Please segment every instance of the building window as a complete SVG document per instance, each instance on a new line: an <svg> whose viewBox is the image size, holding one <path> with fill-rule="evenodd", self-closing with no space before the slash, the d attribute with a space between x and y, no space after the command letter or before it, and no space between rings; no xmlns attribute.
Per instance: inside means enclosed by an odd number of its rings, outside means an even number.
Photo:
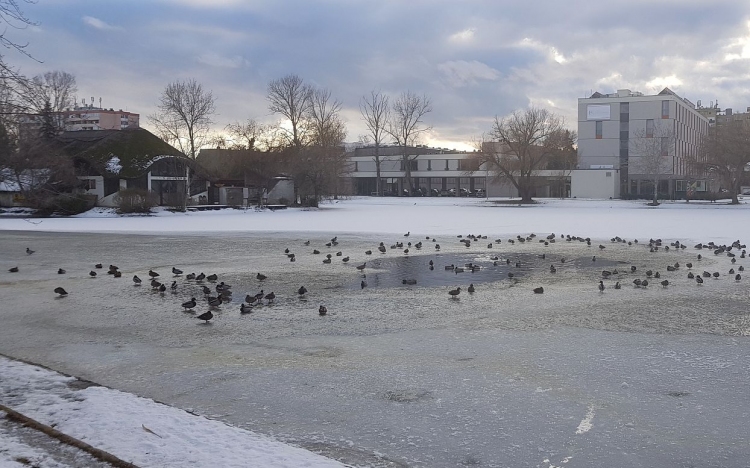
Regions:
<svg viewBox="0 0 750 468"><path fill-rule="evenodd" d="M478 159L470 158L466 159L459 160L459 170L466 171L479 171L480 162Z"/></svg>
<svg viewBox="0 0 750 468"><path fill-rule="evenodd" d="M410 160L406 162L408 162L408 166L411 171L417 171L418 169L418 162L415 160ZM406 166L405 161L402 160L400 163L400 168L401 172L406 170Z"/></svg>
<svg viewBox="0 0 750 468"><path fill-rule="evenodd" d="M85 190L95 190L96 188L96 179L85 179L83 180L82 181L82 185Z"/></svg>
<svg viewBox="0 0 750 468"><path fill-rule="evenodd" d="M354 161L354 172L358 172L359 171L358 166L358 161Z"/></svg>
<svg viewBox="0 0 750 468"><path fill-rule="evenodd" d="M646 138L653 138L654 134L654 121L653 119L649 119L647 120L646 121Z"/></svg>
<svg viewBox="0 0 750 468"><path fill-rule="evenodd" d="M427 170L430 171L432 170L431 165L432 160L427 160Z"/></svg>
<svg viewBox="0 0 750 468"><path fill-rule="evenodd" d="M445 163L444 170L449 170L449 160L445 160Z"/></svg>
<svg viewBox="0 0 750 468"><path fill-rule="evenodd" d="M668 119L670 116L670 112L669 105L670 101L666 100L665 100L663 101L662 102L662 119Z"/></svg>
<svg viewBox="0 0 750 468"><path fill-rule="evenodd" d="M628 122L629 120L629 103L625 102L621 103L620 104L620 121L623 122Z"/></svg>
<svg viewBox="0 0 750 468"><path fill-rule="evenodd" d="M603 122L601 121L597 121L595 122L596 128L596 139L602 139Z"/></svg>
<svg viewBox="0 0 750 468"><path fill-rule="evenodd" d="M612 177L612 172L606 172L605 177Z"/></svg>
<svg viewBox="0 0 750 468"><path fill-rule="evenodd" d="M668 156L669 152L669 147L668 137L662 137L661 140L661 156Z"/></svg>

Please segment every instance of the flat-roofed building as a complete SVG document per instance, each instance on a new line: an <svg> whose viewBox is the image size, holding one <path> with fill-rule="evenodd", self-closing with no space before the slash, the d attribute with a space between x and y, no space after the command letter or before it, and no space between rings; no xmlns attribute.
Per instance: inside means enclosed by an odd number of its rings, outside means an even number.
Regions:
<svg viewBox="0 0 750 468"><path fill-rule="evenodd" d="M596 92L589 97L578 99L578 138L579 170L614 170L618 177L614 183L619 183L619 189L613 192L622 197L632 197L645 196L653 193L653 175L645 171L645 157L643 139L658 138L661 143L659 156L663 158L663 168L658 175L659 192L670 198L683 198L688 190L706 190L706 185L694 171L691 162L696 156L702 137L708 133L709 120L697 110L692 102L679 96L668 88L655 95L646 95L626 89L622 89L610 94Z"/></svg>

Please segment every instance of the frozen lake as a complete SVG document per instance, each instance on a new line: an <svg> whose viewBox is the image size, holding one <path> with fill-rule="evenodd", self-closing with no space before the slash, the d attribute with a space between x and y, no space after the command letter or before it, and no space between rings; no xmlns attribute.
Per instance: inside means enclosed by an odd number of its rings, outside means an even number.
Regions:
<svg viewBox="0 0 750 468"><path fill-rule="evenodd" d="M96 234L4 231L0 235L1 352L288 441L354 465L388 467L510 466L575 467L744 466L748 464L750 359L749 277L737 283L727 270L750 262L692 248L651 253L643 242L633 246L596 238L591 246L578 242L508 244L508 233L463 246L454 235L438 235L435 242L415 230L408 239L399 234L338 234L339 246L325 247L335 232L217 233L210 235L170 235ZM148 285L133 286L132 274L145 278L150 267L172 282L171 266L190 272L215 273L234 288L234 303L222 305L208 326L194 317L208 309L199 285L179 277L177 294L153 292ZM276 292L276 302L241 316L238 309L245 293ZM632 285L650 268L671 282L664 289L655 280L646 290ZM686 262L694 262L693 272L721 272L700 286L687 278ZM481 266L477 273L445 271L444 265L470 262ZM199 298L197 313L183 312L179 304L193 296ZM406 254L390 245L409 241L425 245ZM596 289L603 269L620 271L605 281L604 294ZM108 264L118 264L124 275L118 279L106 274ZM367 261L365 289L355 266ZM51 291L61 285L71 294L58 300ZM446 292L459 285L464 290L456 301ZM94 279L87 275L95 263L105 264ZM302 284L310 291L303 299L295 292ZM316 311L324 303L330 314L321 318ZM288 261L284 249L296 253L296 262ZM400 284L406 278L418 280L414 287ZM471 282L478 288L474 295L464 292ZM384 255L376 250L381 240L388 248ZM38 252L28 257L23 251L28 245ZM535 286L544 286L544 295L532 294ZM17 264L21 271L13 275L6 270ZM676 262L681 266L673 273L665 269ZM332 264L321 262L331 252ZM259 271L269 278L256 280Z"/></svg>

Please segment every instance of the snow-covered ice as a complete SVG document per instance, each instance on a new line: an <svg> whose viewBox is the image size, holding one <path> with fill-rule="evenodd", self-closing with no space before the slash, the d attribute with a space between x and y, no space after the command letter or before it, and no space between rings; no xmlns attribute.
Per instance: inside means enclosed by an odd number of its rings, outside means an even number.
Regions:
<svg viewBox="0 0 750 468"><path fill-rule="evenodd" d="M738 255L737 264L706 249L698 262L693 243L746 241L750 227L749 206L675 202L652 208L641 202L610 200L547 200L530 207L499 205L480 199L414 199L346 199L315 210L292 209L273 212L231 210L182 214L163 212L147 217L116 217L103 209L77 218L35 219L0 219L0 293L3 297L0 351L303 447L352 465L385 467L514 466L743 466L749 457L745 388L750 382L745 363L750 359L750 296L746 279L736 283L727 270L750 264ZM194 294L201 302L198 313L207 310L198 286L178 277L178 293L161 295L131 284L129 277L155 269L171 282L170 267L215 274L234 287L234 302L221 306L211 324L203 325L178 305ZM507 239L533 232L540 238L550 233L590 236L594 244L558 242L548 246L535 242L508 244ZM276 302L241 316L238 309L244 296L262 289L276 292ZM670 280L669 287L634 288L630 282L651 268ZM649 237L685 242L690 248L650 253L644 243ZM115 263L124 271L121 280L102 274L92 280L87 274L95 262ZM695 272L722 272L700 287L685 277L689 260ZM481 272L458 274L444 270L443 265L458 262L481 264ZM477 292L449 299L447 289L476 282ZM603 269L620 269L602 294L596 289ZM489 238L467 247L457 241L458 234L485 234ZM422 240L426 247L406 254L391 244ZM494 255L523 262L520 268L492 265ZM638 246L609 242L613 236L641 240ZM59 284L72 294L59 300L50 291ZM366 288L360 289L361 274L353 267L366 262ZM415 287L400 284L409 274L419 280ZM282 253L286 247L298 255L293 263ZM295 293L301 284L311 291L302 299ZM326 318L316 314L321 302L329 308ZM443 248L437 253L427 236L436 238ZM330 266L320 262L328 251L334 255ZM546 287L542 296L530 292L537 284ZM664 269L677 261L682 266L674 273ZM384 255L375 250L381 240L388 248ZM22 270L15 275L5 271L16 264ZM324 246L336 234L340 245ZM57 267L66 267L68 275L57 276ZM28 257L23 250L28 246L38 252ZM269 277L262 282L255 278L258 271ZM335 252L352 257L345 264ZM503 242L486 248L497 237ZM518 273L511 281L505 271Z"/></svg>

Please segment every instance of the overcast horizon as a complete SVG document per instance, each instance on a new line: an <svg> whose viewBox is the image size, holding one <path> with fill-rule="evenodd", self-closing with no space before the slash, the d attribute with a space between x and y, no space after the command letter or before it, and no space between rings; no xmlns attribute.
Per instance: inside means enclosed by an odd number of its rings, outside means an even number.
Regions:
<svg viewBox="0 0 750 468"><path fill-rule="evenodd" d="M643 0L600 2L518 2L425 0L372 2L339 0L268 2L232 0L135 0L117 3L76 0L41 1L20 4L27 17L39 24L21 30L7 28L6 36L18 43L29 43L27 50L39 63L12 50L3 51L4 60L28 76L58 69L76 75L79 99L107 107L140 113L142 126L151 130L147 116L153 113L163 88L170 82L194 78L214 94L216 101L215 129L221 130L226 124L251 118L268 123L280 120L269 112L266 96L268 81L294 73L312 85L328 88L343 104L342 115L349 129L346 141L353 142L366 132L359 110L359 98L376 88L394 97L407 90L430 97L434 109L423 121L434 128L420 143L439 147L470 149L472 141L490 129L493 118L533 104L562 114L569 128L576 130L577 98L590 96L592 92L610 93L622 88L654 95L666 86L691 102L743 110L750 106L750 5L732 1L665 0L654 2Z"/></svg>

